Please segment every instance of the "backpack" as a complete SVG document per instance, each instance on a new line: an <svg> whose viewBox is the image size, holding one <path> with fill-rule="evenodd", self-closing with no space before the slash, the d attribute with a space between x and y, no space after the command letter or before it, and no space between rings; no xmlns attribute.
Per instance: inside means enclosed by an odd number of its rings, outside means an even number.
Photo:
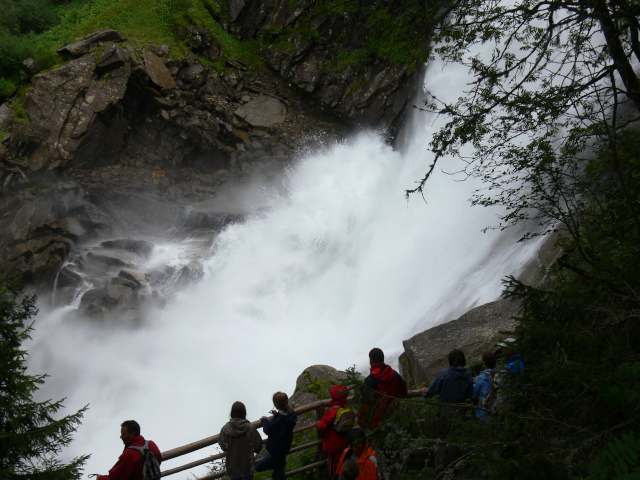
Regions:
<svg viewBox="0 0 640 480"><path fill-rule="evenodd" d="M159 480L161 476L160 466L153 452L149 447L149 442L145 440L144 446L129 446L128 449L133 449L138 451L143 455L142 476L142 480Z"/></svg>
<svg viewBox="0 0 640 480"><path fill-rule="evenodd" d="M508 371L507 367L498 367L493 369L489 374L490 390L482 403L482 407L488 414L493 414L504 405L506 400L503 394L502 389L505 376Z"/></svg>
<svg viewBox="0 0 640 480"><path fill-rule="evenodd" d="M344 433L352 429L355 425L355 412L351 408L347 407L342 407L337 410L333 425L334 430L339 433Z"/></svg>

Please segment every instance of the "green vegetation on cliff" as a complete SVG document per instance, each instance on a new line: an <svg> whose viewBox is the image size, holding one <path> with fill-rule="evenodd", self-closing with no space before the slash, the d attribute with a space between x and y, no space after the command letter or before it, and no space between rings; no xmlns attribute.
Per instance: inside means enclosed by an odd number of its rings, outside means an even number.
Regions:
<svg viewBox="0 0 640 480"><path fill-rule="evenodd" d="M119 31L131 42L139 45L152 44L170 44L178 56L188 50L181 35L185 27L192 24L202 25L211 31L220 45L225 58L240 59L255 67L261 65L255 42L242 42L226 32L209 12L213 11L210 0L72 0L68 1L40 0L0 0L0 15L3 19L0 23L0 99L12 93L20 81L19 71L23 60L32 57L38 60L42 68L49 68L64 61L57 53L57 49L82 37L100 28L111 28ZM24 12L41 12L37 18Z"/></svg>
<svg viewBox="0 0 640 480"><path fill-rule="evenodd" d="M464 156L466 174L481 179L486 186L473 197L476 204L506 208L497 229L523 224L529 227L523 239L559 231L562 253L544 287L532 288L508 278L504 295L520 300L523 305L516 346L527 366L525 377L512 379L507 407L488 424L473 420L471 404L448 419L438 407L409 399L378 437L380 449L386 452L389 462L405 472L433 468L432 457L447 444L461 449L451 468L465 469L470 478L590 479L633 478L640 477L640 274L640 77L630 66L640 60L638 4L632 1L512 2L461 0L451 3L452 9L437 31L437 54L446 60L465 64L474 77L466 93L450 103L432 96L425 107L447 118L446 126L434 136L432 161L419 187L407 193L429 194L429 176L436 166L443 168L447 155ZM466 53L482 47L491 53L484 57Z"/></svg>
<svg viewBox="0 0 640 480"><path fill-rule="evenodd" d="M217 68L224 68L225 59L241 60L253 68L262 68L261 49L287 52L319 46L327 49L324 70L340 72L355 64L403 64L415 68L427 59L426 39L433 26L441 0L417 1L413 0L369 2L361 0L311 1L296 0L277 7L285 18L278 25L260 26L261 19L250 17L256 31L248 38L233 35L222 26L231 24L228 2L208 0L0 0L0 99L11 94L20 82L21 62L27 58L36 58L45 70L64 61L57 53L57 49L101 28L118 29L131 43L141 46L148 44L170 44L175 58L188 51L185 32L188 26L202 27L209 31L222 52Z"/></svg>

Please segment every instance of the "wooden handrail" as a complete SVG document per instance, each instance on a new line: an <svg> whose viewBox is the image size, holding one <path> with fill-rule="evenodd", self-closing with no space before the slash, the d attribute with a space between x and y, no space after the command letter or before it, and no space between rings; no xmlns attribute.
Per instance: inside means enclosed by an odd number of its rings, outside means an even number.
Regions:
<svg viewBox="0 0 640 480"><path fill-rule="evenodd" d="M219 434L217 434L206 438L186 445L162 452L163 461L187 454L211 445L218 443L219 439ZM324 399L295 409L296 414L300 415L323 407L330 406L332 400L328 399ZM251 423L256 428L261 428L261 420L257 420ZM273 417L269 417L270 421Z"/></svg>
<svg viewBox="0 0 640 480"><path fill-rule="evenodd" d="M226 451L218 454L194 461L190 463L168 470L162 472L161 476L167 476L207 463L226 457ZM293 431L294 434L309 430L316 427L316 423L298 428ZM309 448L322 442L317 440L313 445L309 444L294 448L288 453L292 453L305 449L301 447ZM267 439L263 439L262 443L265 444Z"/></svg>
<svg viewBox="0 0 640 480"><path fill-rule="evenodd" d="M162 453L163 461L178 457L215 444L219 442L219 434L214 435L183 446L172 449ZM167 470L162 472L162 477L170 475L223 458L227 455L223 452L215 455L209 456L172 469ZM331 405L331 399L323 399L295 409L296 414L299 415L323 408ZM289 472L286 474L288 476L315 468L324 465L327 461L323 460ZM323 440L317 440L307 444L293 448L289 453L293 453L307 449L321 444ZM213 480L223 476L227 473L225 471L199 478L198 480ZM298 428L293 431L294 434L315 428L315 423ZM420 389L408 391L407 397L418 397L422 395ZM256 428L262 428L261 420L257 420L251 423ZM268 417L270 421L274 417ZM264 444L267 439L263 439Z"/></svg>
<svg viewBox="0 0 640 480"><path fill-rule="evenodd" d="M305 471L311 470L328 464L328 460L323 460L316 462L285 473L286 477L289 477ZM226 475L226 471L216 473L202 477L199 476L197 480L214 480L222 477Z"/></svg>

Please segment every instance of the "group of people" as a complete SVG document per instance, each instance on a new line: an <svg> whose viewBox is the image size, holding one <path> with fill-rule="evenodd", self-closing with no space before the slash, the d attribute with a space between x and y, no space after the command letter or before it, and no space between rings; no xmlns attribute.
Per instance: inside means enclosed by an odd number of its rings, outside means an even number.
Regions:
<svg viewBox="0 0 640 480"><path fill-rule="evenodd" d="M439 401L446 403L464 403L466 399L470 399L479 406L475 414L478 419L486 422L489 418L489 412L481 408L486 405L493 386L495 391L496 379L500 380L509 372L516 374L522 374L525 365L520 358L520 354L511 354L507 342L515 339L508 339L498 344L500 348L496 351L485 351L482 355L484 369L474 378L466 368L466 357L461 349L453 349L448 355L449 367L440 371L429 387L422 387L421 392L424 397L429 398L439 394ZM506 366L497 367L496 353L502 353L506 358Z"/></svg>
<svg viewBox="0 0 640 480"><path fill-rule="evenodd" d="M345 432L336 430L337 415L345 406L347 402L348 390L344 385L335 385L330 389L331 401L331 406L317 425L318 430L324 433L322 448L328 454L328 468L330 477L348 480L381 480L381 476L375 451L366 441L366 433L362 427L372 430L378 427L379 423L392 412L395 398L401 398L407 395L406 383L402 376L391 367L384 363L384 352L378 348L374 348L369 353L370 373L366 378L364 382L367 387L377 393L376 402L372 402L359 412L358 419L359 427L355 426Z"/></svg>
<svg viewBox="0 0 640 480"><path fill-rule="evenodd" d="M376 453L366 441L365 429L375 430L383 419L389 416L393 410L395 399L405 397L407 393L406 383L400 374L384 362L384 353L380 348L374 348L369 353L370 373L363 382L372 392L376 392L376 400L365 406L358 414L358 425L343 431L336 430L337 416L346 407L349 392L345 385L335 385L330 389L331 405L317 425L318 430L324 434L322 447L328 456L328 469L331 478L349 480L381 480ZM233 480L252 480L255 472L272 470L275 480L285 480L286 457L290 450L293 439L293 430L297 422L297 416L284 392L276 392L272 398L274 407L271 420L264 415L261 419L263 432L267 435L266 454L257 464L253 456L262 450L262 439L255 427L246 419L246 405L238 401L232 405L229 422L224 425L219 436L219 445L226 454L226 473ZM481 405L488 396L491 388L491 373L496 367L496 354L488 350L481 356L486 368L475 378L466 368L466 359L462 350L454 349L448 355L449 367L440 371L430 386L421 389L422 396L429 398L439 394L439 401L447 403L462 403L470 397ZM108 475L96 475L98 480L142 480L149 457L159 465L162 461L162 455L155 443L144 439L140 434L140 425L131 419L121 424L121 438L126 448ZM507 365L508 369L520 373L525 366L515 354ZM486 421L489 413L479 408L475 413L479 420Z"/></svg>

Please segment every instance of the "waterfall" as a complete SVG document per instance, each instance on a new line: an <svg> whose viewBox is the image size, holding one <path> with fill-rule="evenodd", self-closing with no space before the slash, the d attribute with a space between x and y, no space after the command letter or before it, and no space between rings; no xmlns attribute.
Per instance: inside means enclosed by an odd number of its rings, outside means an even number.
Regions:
<svg viewBox="0 0 640 480"><path fill-rule="evenodd" d="M143 325L132 329L66 319L70 307L40 312L30 349L30 370L52 375L38 395L44 398L65 398L68 411L91 405L65 457L91 452L85 473L106 473L122 451L118 427L124 419L135 419L142 425L142 434L166 450L218 433L236 400L244 401L251 421L267 414L274 391L293 393L296 378L307 365L328 364L342 370L353 365L365 370L369 349L380 346L391 358L401 352L403 338L456 317L473 307L499 298L502 277L517 273L536 251L536 244L515 244L519 232L480 232L484 227L497 223L497 210L469 206L468 200L477 183L438 171L428 185L424 200L417 195L406 201L403 192L424 174L429 162L428 143L440 120L416 109L402 134L403 142L395 151L374 133L366 132L298 159L272 187L260 187L263 205L242 222L229 224L208 248L200 281L180 292L162 311L153 312ZM458 67L434 63L425 76L428 87L458 95L468 78ZM149 262L179 263L188 253L188 242L174 244L158 239ZM200 458L213 453L209 448L188 458ZM457 165L450 159L446 169L455 173ZM174 460L164 468L180 464Z"/></svg>

